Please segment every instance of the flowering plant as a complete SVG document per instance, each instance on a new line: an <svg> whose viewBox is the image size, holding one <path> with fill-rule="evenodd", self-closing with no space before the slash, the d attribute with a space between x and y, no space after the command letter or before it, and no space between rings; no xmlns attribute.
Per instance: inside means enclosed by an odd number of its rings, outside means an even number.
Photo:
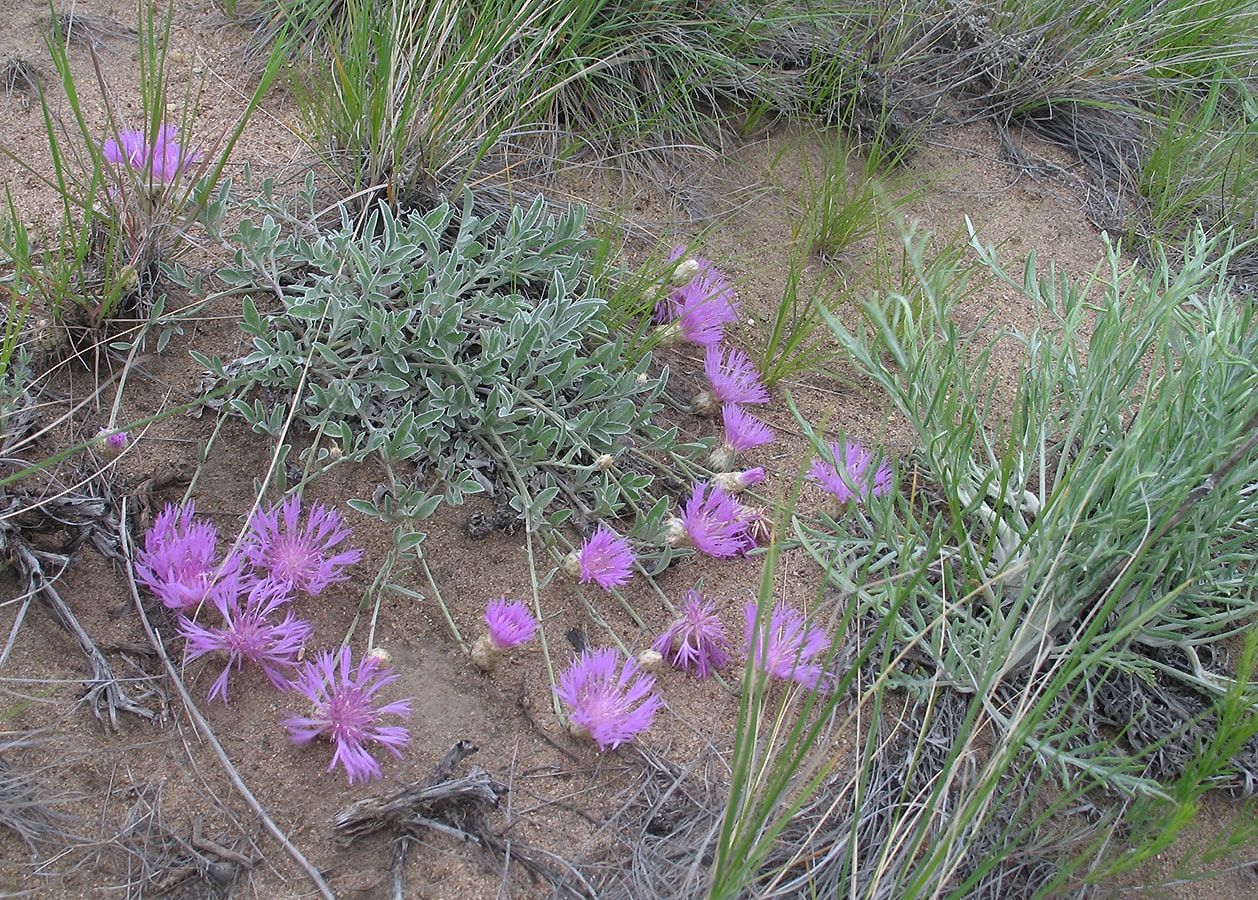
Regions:
<svg viewBox="0 0 1258 900"><path fill-rule="evenodd" d="M634 659L628 658L618 665L619 655L614 648L587 650L567 668L555 688L556 695L571 708L569 718L574 736L587 737L597 743L601 750L613 749L634 739L636 735L650 727L663 700L654 692L655 677L645 673Z"/></svg>
<svg viewBox="0 0 1258 900"><path fill-rule="evenodd" d="M683 599L681 614L653 644L652 648L661 654L666 662L676 668L692 671L700 679L706 678L715 670L723 668L730 660L730 646L724 627L713 602L702 597L697 590L687 590Z"/></svg>
<svg viewBox="0 0 1258 900"><path fill-rule="evenodd" d="M334 751L328 772L340 764L345 769L350 784L381 776L380 764L365 747L367 743L379 744L399 758L409 742L409 732L404 726L380 724L384 716L409 717L410 699L378 705L374 696L397 679L396 672L382 666L379 655L367 654L354 666L350 647L341 647L339 652L323 651L302 666L291 686L293 691L311 701L311 712L307 715L293 715L282 721L293 743L304 744L321 737L333 743Z"/></svg>

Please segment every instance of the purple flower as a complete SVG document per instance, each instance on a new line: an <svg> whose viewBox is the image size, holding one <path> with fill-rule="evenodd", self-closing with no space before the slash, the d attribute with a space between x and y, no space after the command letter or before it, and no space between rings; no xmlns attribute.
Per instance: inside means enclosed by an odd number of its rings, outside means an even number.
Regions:
<svg viewBox="0 0 1258 900"><path fill-rule="evenodd" d="M488 603L484 618L489 631L477 639L470 650L471 661L481 670L487 672L493 671L501 660L505 651L530 640L536 632L538 623L526 605L520 601L508 601L505 597Z"/></svg>
<svg viewBox="0 0 1258 900"><path fill-rule="evenodd" d="M719 471L725 471L732 467L738 453L772 442L776 437L771 427L736 404L725 404L723 408L723 419L725 430L724 442L710 456L710 462L713 468Z"/></svg>
<svg viewBox="0 0 1258 900"><path fill-rule="evenodd" d="M508 601L504 597L496 601L490 601L487 606L485 617L490 640L497 649L504 650L513 648L532 639L538 626L537 621L524 603L520 601Z"/></svg>
<svg viewBox="0 0 1258 900"><path fill-rule="evenodd" d="M710 556L721 558L744 554L757 545L750 531L755 515L719 486L713 485L709 491L707 485L697 483L679 518L674 518L670 523L669 543L674 546L690 545Z"/></svg>
<svg viewBox="0 0 1258 900"><path fill-rule="evenodd" d="M704 366L705 374L709 383L709 392L711 399L720 404L760 404L769 402L769 393L762 383L760 374L748 356L743 351L732 347L723 352L719 346L712 346L705 349Z"/></svg>
<svg viewBox="0 0 1258 900"><path fill-rule="evenodd" d="M834 676L824 668L824 658L830 649L831 641L824 631L808 624L803 614L780 603L774 605L770 619L766 622L759 620L759 606L749 602L745 608L745 650L753 665L775 678L794 681L809 689L832 690Z"/></svg>
<svg viewBox="0 0 1258 900"><path fill-rule="evenodd" d="M290 582L293 587L316 596L330 583L347 580L348 576L342 570L360 560L363 555L362 549L350 549L331 555L333 548L351 536L351 529L343 524L340 514L318 502L311 507L304 528L299 528L301 513L301 499L293 495L267 512L258 511L252 516L242 550L253 564L269 573L272 579Z"/></svg>
<svg viewBox="0 0 1258 900"><path fill-rule="evenodd" d="M325 651L303 665L291 685L294 691L305 696L314 705L310 716L291 716L283 721L292 742L302 744L321 736L332 742L335 749L328 771L332 771L338 763L345 767L350 784L381 776L381 766L363 745L368 741L381 744L400 759L410 735L404 726L387 726L379 724L384 715L393 715L405 718L410 714L410 699L375 706L374 696L381 689L395 681L397 676L391 669L381 668L380 658L368 653L354 669L350 648L342 647L339 652Z"/></svg>
<svg viewBox="0 0 1258 900"><path fill-rule="evenodd" d="M102 428L91 442L93 449L105 456L112 457L118 456L127 445L129 438L128 432L106 428Z"/></svg>
<svg viewBox="0 0 1258 900"><path fill-rule="evenodd" d="M141 130L120 129L117 138L106 139L101 150L105 159L117 165L126 165L150 176L153 181L160 183L170 183L176 180L189 165L200 159L200 153L182 147L176 140L177 130L174 126L163 124L158 129L156 137L150 145Z"/></svg>
<svg viewBox="0 0 1258 900"><path fill-rule="evenodd" d="M772 442L776 436L772 429L764 422L747 412L740 406L733 404L726 404L723 409L723 422L726 434L725 443L738 452L745 451Z"/></svg>
<svg viewBox="0 0 1258 900"><path fill-rule="evenodd" d="M689 283L673 291L667 299L658 303L654 313L656 321L666 323L661 339L665 344L680 339L707 347L721 342L724 324L737 320L739 307L729 283L709 260L696 259L699 270Z"/></svg>
<svg viewBox="0 0 1258 900"><path fill-rule="evenodd" d="M627 539L619 535L604 523L600 523L595 532L587 539L579 550L568 555L563 564L564 571L584 584L595 582L605 590L625 584L630 580L635 557Z"/></svg>
<svg viewBox="0 0 1258 900"><path fill-rule="evenodd" d="M190 613L208 597L217 579L239 571L241 558L233 554L220 565L215 562L217 533L212 523L195 519L195 503L190 502L183 509L168 504L146 534L144 549L138 554L135 566L136 579L150 589L165 606L181 614Z"/></svg>
<svg viewBox="0 0 1258 900"><path fill-rule="evenodd" d="M881 496L889 490L891 485L891 468L886 460L881 461L873 475L872 485L867 473L874 457L857 443L847 442L841 454L839 445L832 441L829 445L830 454L836 462L842 457L842 470L820 457L814 458L808 473L808 478L819 483L840 505L854 499L858 502L867 501L870 497Z"/></svg>
<svg viewBox="0 0 1258 900"><path fill-rule="evenodd" d="M730 646L714 603L702 597L698 591L691 589L684 595L682 613L663 634L653 643L652 648L661 654L668 663L676 668L693 671L698 678L705 679L715 670L724 667L730 659Z"/></svg>
<svg viewBox="0 0 1258 900"><path fill-rule="evenodd" d="M211 599L222 620L220 625L207 626L192 618L181 618L177 626L187 641L186 659L190 661L206 654L217 653L227 658L227 665L211 687L207 698L212 701L217 694L226 705L228 681L233 665L238 672L245 661L258 665L277 689L288 689L287 670L296 665L298 655L312 632L312 625L296 619L288 610L281 621L276 622L278 608L290 601L288 584L265 580L256 582L245 592L240 575L233 573L222 578L211 592Z"/></svg>
<svg viewBox="0 0 1258 900"><path fill-rule="evenodd" d="M617 676L618 652L611 648L584 651L563 674L555 690L558 697L572 708L570 719L574 735L589 736L605 751L630 741L640 732L650 727L662 701L654 691L655 677L643 672L635 660L626 658Z"/></svg>

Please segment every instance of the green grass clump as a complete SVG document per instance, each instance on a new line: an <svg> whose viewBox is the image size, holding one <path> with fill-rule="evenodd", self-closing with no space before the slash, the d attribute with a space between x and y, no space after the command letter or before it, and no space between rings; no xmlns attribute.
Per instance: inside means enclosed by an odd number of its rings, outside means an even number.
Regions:
<svg viewBox="0 0 1258 900"><path fill-rule="evenodd" d="M893 321L887 308L910 303L903 295L865 303L864 327L854 332L824 313L839 344L916 432L918 450L902 468L899 491L836 518L795 513L794 530L824 571L833 597L848 695L779 697L744 687L733 792L716 845L712 896L733 896L753 885L758 896L857 893L862 896L1048 896L1111 877L1173 841L1205 791L1223 786L1240 793L1258 773L1258 698L1251 685L1254 643L1229 667L1226 649L1258 614L1258 591L1252 578L1253 524L1258 516L1258 326L1252 304L1232 293L1224 272L1237 249L1198 236L1176 258L1162 257L1151 272L1124 270L1114 249L1107 276L1090 292L1030 260L1023 279L1006 275L989 248L972 241L985 272L1005 282L1037 307L1045 325L1030 334L989 337L959 329L951 316L955 275L926 262L924 243L906 236L905 245L919 290L912 316ZM1025 367L1004 384L989 369L996 340L1021 342ZM838 757L821 737L828 728L864 736L850 758ZM1107 846L1109 832L1129 825L1136 850L1123 856ZM1097 790L1129 799L1102 811L1091 805Z"/></svg>

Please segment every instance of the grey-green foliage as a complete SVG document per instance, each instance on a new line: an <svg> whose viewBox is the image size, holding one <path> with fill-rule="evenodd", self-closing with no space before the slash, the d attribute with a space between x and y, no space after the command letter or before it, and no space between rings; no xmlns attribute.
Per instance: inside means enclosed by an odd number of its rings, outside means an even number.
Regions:
<svg viewBox="0 0 1258 900"><path fill-rule="evenodd" d="M515 208L503 224L475 215L470 192L461 210L444 203L426 214L395 215L381 204L364 224L344 214L331 226L318 226L312 178L297 201L276 200L268 183L228 242L236 247L234 265L216 273L220 279L245 292L242 327L252 340L252 352L231 362L196 356L216 378L236 384L229 405L257 430L282 440L288 412L351 460L380 459L390 476L387 488L353 505L388 521L405 522L429 515L442 500L457 505L470 492L502 492L530 529L565 521L573 505L590 517L615 516L653 506L650 475L621 465L615 475L594 465L600 454L620 454L630 443L641 449L670 448L674 433L650 425L666 376L649 373L649 357L626 355L623 340L603 325L604 300L590 293L581 209L553 216L540 199L528 208ZM218 202L220 212L233 205L229 186Z"/></svg>
<svg viewBox="0 0 1258 900"><path fill-rule="evenodd" d="M895 295L867 305L866 328L854 334L829 316L838 340L917 431L916 496L901 496L896 546L869 543L858 516L810 532L809 539L822 560L887 561L898 575L871 588L854 579L839 579L875 616L894 615L916 662L896 675L896 682L919 690L939 684L980 696L1018 690L1026 698L1019 714L1044 716L1019 734L1047 758L1093 773L1110 765L1090 758L1104 746L1094 724L1112 715L1135 746L1158 756L1152 770L1175 774L1184 760L1164 748L1201 739L1181 710L1207 711L1229 685L1220 642L1241 632L1258 612L1258 588L1251 572L1258 499L1258 327L1252 302L1234 295L1223 275L1233 250L1198 235L1175 261L1163 257L1150 272L1122 271L1117 250L1092 291L1056 274L1041 276L1032 257L1021 279L1005 274L990 248L973 241L987 271L1020 293L1046 323L1031 334L993 337L983 329L963 330L953 316L947 271L926 266L921 241L905 241L920 291L919 304ZM1019 373L1003 385L990 363L998 341L1024 351ZM1258 748L1250 747L1234 772L1217 778L1237 784L1258 775ZM1114 683L1145 692L1144 708L1118 709ZM1092 706L1084 717L1064 710L1085 697ZM1004 727L1011 735L1020 728L1012 712Z"/></svg>

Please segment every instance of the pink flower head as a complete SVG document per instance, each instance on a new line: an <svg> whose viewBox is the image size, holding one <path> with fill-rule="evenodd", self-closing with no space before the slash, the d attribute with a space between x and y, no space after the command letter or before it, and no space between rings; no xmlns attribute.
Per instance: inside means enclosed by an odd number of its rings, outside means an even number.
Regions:
<svg viewBox="0 0 1258 900"><path fill-rule="evenodd" d="M724 667L730 659L730 647L724 628L713 602L705 599L696 590L690 589L684 595L682 613L653 644L652 648L661 654L668 663L676 668L693 671L698 678L705 679L715 670Z"/></svg>
<svg viewBox="0 0 1258 900"><path fill-rule="evenodd" d="M298 655L312 632L310 623L295 619L289 610L278 623L277 609L290 601L288 584L266 580L255 582L247 592L243 589L240 576L233 573L220 580L210 595L222 622L209 627L192 618L180 618L177 626L187 641L186 659L190 661L206 654L217 653L227 658L227 665L211 687L208 697L211 701L218 695L226 705L228 681L233 665L238 672L246 660L259 666L277 689L288 689L287 670L296 664Z"/></svg>
<svg viewBox="0 0 1258 900"><path fill-rule="evenodd" d="M505 597L489 602L484 617L488 628L490 641L496 649L504 651L515 647L532 639L538 626L537 621L524 603L520 601L507 601Z"/></svg>
<svg viewBox="0 0 1258 900"><path fill-rule="evenodd" d="M201 157L197 151L184 148L176 141L177 129L173 126L164 124L158 127L157 135L150 145L141 130L120 129L117 138L106 139L101 150L105 159L117 165L126 165L149 176L152 181L165 184L175 182L186 168Z"/></svg>
<svg viewBox="0 0 1258 900"><path fill-rule="evenodd" d="M725 443L740 452L772 442L776 437L771 427L736 404L726 404L723 408L723 422L726 434Z"/></svg>
<svg viewBox="0 0 1258 900"><path fill-rule="evenodd" d="M827 672L824 666L824 659L831 645L830 639L823 630L808 624L803 614L780 603L774 605L770 618L767 622L759 621L759 606L749 602L745 608L745 650L753 665L775 678L794 681L809 689L832 690L834 680L833 673Z"/></svg>
<svg viewBox="0 0 1258 900"><path fill-rule="evenodd" d="M129 435L127 431L102 428L91 443L94 449L103 454L112 457L118 456L126 446L129 440Z"/></svg>
<svg viewBox="0 0 1258 900"><path fill-rule="evenodd" d="M706 484L696 484L680 518L673 520L669 541L674 546L682 546L688 543L707 555L720 558L742 555L756 546L756 541L750 530L756 516L718 485L712 485L710 492Z"/></svg>
<svg viewBox="0 0 1258 900"><path fill-rule="evenodd" d="M594 582L605 590L625 584L630 580L635 557L627 539L619 535L603 522L575 553L576 566L567 566L570 570L575 568L578 581L583 584Z"/></svg>
<svg viewBox="0 0 1258 900"><path fill-rule="evenodd" d="M712 396L719 404L760 404L769 402L769 393L762 383L760 374L745 352L732 347L723 352L719 346L710 346L705 349L704 368Z"/></svg>
<svg viewBox="0 0 1258 900"><path fill-rule="evenodd" d="M209 597L217 579L239 571L241 558L233 554L220 565L215 562L217 533L212 523L195 519L195 503L189 502L183 509L168 504L145 535L144 548L137 556L135 567L136 579L150 589L165 606L181 614L188 614Z"/></svg>
<svg viewBox="0 0 1258 900"><path fill-rule="evenodd" d="M772 442L776 437L771 427L736 404L725 404L723 411L725 434L724 442L710 454L710 463L715 470L724 471L732 468L738 453Z"/></svg>
<svg viewBox="0 0 1258 900"><path fill-rule="evenodd" d="M301 499L294 494L267 512L258 511L252 516L242 550L253 564L266 572L275 580L289 582L294 588L316 596L330 583L343 581L349 578L342 569L359 561L363 555L362 549L348 549L332 555L333 548L351 536L351 529L343 524L340 514L318 502L311 507L304 528L298 527L301 516Z"/></svg>
<svg viewBox="0 0 1258 900"><path fill-rule="evenodd" d="M861 502L886 493L891 487L891 468L886 460L881 461L873 474L872 484L868 472L874 457L857 443L847 442L841 452L837 442L830 442L829 446L830 454L837 463L842 457L842 469L820 457L815 458L810 467L807 478L817 482L841 504L854 500Z"/></svg>
<svg viewBox="0 0 1258 900"><path fill-rule="evenodd" d="M409 744L409 731L403 726L387 726L379 724L383 716L392 715L404 718L410 714L410 700L395 701L381 706L375 705L374 697L383 688L394 682L398 676L391 669L381 668L380 657L368 653L354 668L350 648L342 647L339 652L325 651L305 663L291 684L292 690L306 697L314 707L309 716L291 716L283 721L292 742L302 744L322 736L331 742L335 749L328 771L332 771L339 763L345 768L350 784L381 776L381 766L363 745L367 742L379 743L400 759L402 749Z"/></svg>
<svg viewBox="0 0 1258 900"><path fill-rule="evenodd" d="M604 752L630 741L640 732L650 727L663 700L654 692L655 678L642 670L635 659L626 659L617 675L618 653L614 648L587 650L568 667L555 687L556 695L572 709L569 717L575 733L588 734Z"/></svg>
<svg viewBox="0 0 1258 900"><path fill-rule="evenodd" d="M658 304L654 312L656 321L668 323L663 340L667 342L679 339L707 347L720 343L724 324L737 320L739 307L729 283L710 260L696 259L699 271L689 283L677 289L665 300Z"/></svg>

